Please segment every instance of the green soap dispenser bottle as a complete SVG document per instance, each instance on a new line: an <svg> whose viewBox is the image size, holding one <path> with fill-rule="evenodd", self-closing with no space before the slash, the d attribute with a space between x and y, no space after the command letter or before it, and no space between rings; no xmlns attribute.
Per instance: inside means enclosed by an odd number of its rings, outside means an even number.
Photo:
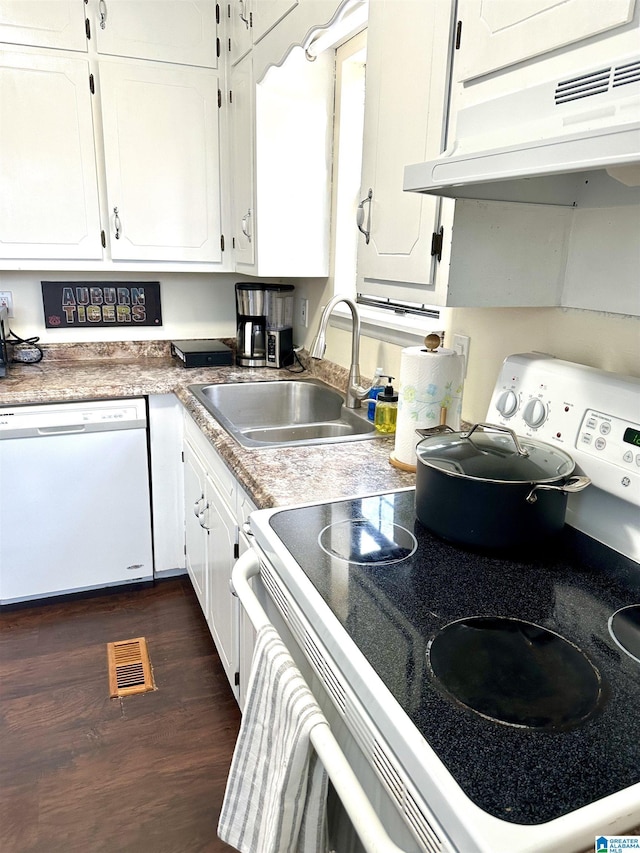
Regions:
<svg viewBox="0 0 640 853"><path fill-rule="evenodd" d="M388 384L385 388L383 392L378 395L376 405L374 423L376 430L382 434L393 434L396 430L397 414L398 396L391 384ZM391 383L393 377L388 376L389 383Z"/></svg>

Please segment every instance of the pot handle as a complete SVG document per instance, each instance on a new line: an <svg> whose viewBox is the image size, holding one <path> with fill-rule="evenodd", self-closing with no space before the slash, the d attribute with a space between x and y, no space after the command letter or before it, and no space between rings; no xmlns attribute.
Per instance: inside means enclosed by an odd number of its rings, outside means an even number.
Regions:
<svg viewBox="0 0 640 853"><path fill-rule="evenodd" d="M532 504L537 501L536 490L559 491L569 493L576 493L581 491L587 487L591 482L590 478L586 476L576 476L568 479L564 484L558 485L551 485L542 484L534 485L526 498L527 503Z"/></svg>
<svg viewBox="0 0 640 853"><path fill-rule="evenodd" d="M484 423L475 423L467 433L465 437L469 439L475 430L481 427L484 429L507 433L512 439L519 456L528 457L529 455L528 451L521 445L514 431L507 427L500 425Z"/></svg>

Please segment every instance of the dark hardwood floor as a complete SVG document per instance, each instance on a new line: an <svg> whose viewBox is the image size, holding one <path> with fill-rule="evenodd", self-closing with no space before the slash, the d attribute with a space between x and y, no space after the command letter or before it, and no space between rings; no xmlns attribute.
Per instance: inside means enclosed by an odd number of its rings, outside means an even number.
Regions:
<svg viewBox="0 0 640 853"><path fill-rule="evenodd" d="M216 827L240 716L201 611L187 577L162 581L151 588L116 592L80 600L36 605L0 612L0 853L96 853L100 851L150 853L215 853L232 850L217 839ZM109 698L106 643L141 636L146 637L157 691L118 699Z"/></svg>

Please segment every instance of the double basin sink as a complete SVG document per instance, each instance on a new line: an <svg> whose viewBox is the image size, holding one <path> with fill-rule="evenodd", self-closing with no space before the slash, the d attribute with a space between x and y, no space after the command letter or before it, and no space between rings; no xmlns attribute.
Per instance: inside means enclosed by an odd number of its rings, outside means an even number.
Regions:
<svg viewBox="0 0 640 853"><path fill-rule="evenodd" d="M310 445L371 439L376 436L375 428L366 416L366 401L362 409L346 409L342 394L321 381L313 379L304 379L222 384L193 384L188 388L229 434L233 436L242 446L250 448Z"/></svg>

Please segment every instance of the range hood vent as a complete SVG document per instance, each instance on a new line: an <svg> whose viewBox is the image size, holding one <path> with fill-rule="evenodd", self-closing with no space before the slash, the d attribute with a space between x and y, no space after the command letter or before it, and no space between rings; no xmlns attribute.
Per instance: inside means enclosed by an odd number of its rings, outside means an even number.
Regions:
<svg viewBox="0 0 640 853"><path fill-rule="evenodd" d="M465 107L456 113L455 139L439 159L405 167L404 190L454 198L511 201L592 207L635 204L640 200L640 56L627 56L619 61L584 70L581 74L559 80L552 80Z"/></svg>
<svg viewBox="0 0 640 853"><path fill-rule="evenodd" d="M609 67L575 78L559 82L555 91L555 101L556 105L604 93L611 89L640 82L640 60L637 61L615 67Z"/></svg>

